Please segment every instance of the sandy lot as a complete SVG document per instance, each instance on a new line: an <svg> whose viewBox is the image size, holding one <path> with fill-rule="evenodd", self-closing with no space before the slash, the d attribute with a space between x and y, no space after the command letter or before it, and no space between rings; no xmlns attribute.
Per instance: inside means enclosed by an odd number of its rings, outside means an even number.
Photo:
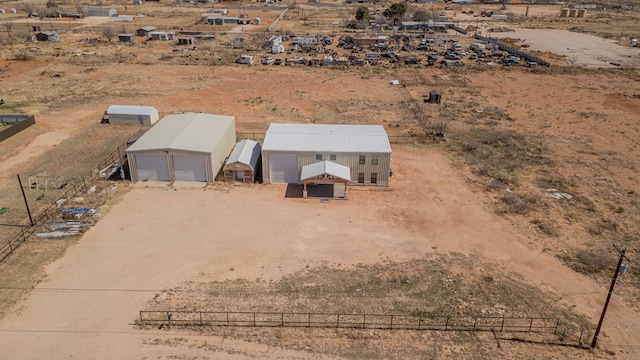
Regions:
<svg viewBox="0 0 640 360"><path fill-rule="evenodd" d="M303 358L311 355L235 342L224 343L217 353L204 353L189 346L144 345L152 338L187 336L190 344L203 339L196 336L137 330L131 325L146 302L159 291L176 286L185 280L275 279L303 268L325 262L347 265L416 258L430 252L458 252L512 265L512 270L541 288L560 293L567 305L578 303L577 311L593 319L599 314L602 298L601 285L583 276L568 271L558 260L528 245L527 235L486 209L488 197L466 186L466 171L452 168L449 157L437 148L405 146L395 149L394 160L399 171L394 174L393 191L353 191L350 200L322 204L318 200L284 199L284 186L241 186L215 185L205 189L189 184L177 184L173 189L165 184L137 184L118 205L59 260L47 267L47 277L24 302L0 322L0 346L8 358L37 359L45 357L102 358L144 358L170 356L222 358L241 346L254 355L264 348L270 356L285 355ZM617 302L612 305L602 344L633 344L639 328L632 311ZM417 173L423 180L417 183L412 175Z"/></svg>
<svg viewBox="0 0 640 360"><path fill-rule="evenodd" d="M640 67L640 49L621 46L614 41L587 34L554 29L516 29L515 32L495 33L491 36L524 39L526 43L530 45L530 49L540 51L553 53L566 56L568 64L582 67L607 68L616 66L610 63L616 63L624 67Z"/></svg>

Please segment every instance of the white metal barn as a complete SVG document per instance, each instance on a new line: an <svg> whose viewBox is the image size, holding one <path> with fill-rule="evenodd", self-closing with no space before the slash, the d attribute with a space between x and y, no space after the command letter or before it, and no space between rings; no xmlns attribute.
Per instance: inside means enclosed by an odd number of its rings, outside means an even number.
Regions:
<svg viewBox="0 0 640 360"><path fill-rule="evenodd" d="M108 116L110 124L123 125L152 125L159 120L159 113L157 108L153 106L140 106L118 105L111 105L108 109L106 113Z"/></svg>
<svg viewBox="0 0 640 360"><path fill-rule="evenodd" d="M261 148L258 142L253 140L246 139L241 141L235 146L224 167L225 181L230 182L254 182L257 170L258 163L261 153Z"/></svg>
<svg viewBox="0 0 640 360"><path fill-rule="evenodd" d="M320 124L271 124L266 134L262 149L263 175L264 183L284 183L297 184L309 182L308 174L312 174L319 179L345 178L344 174L348 173L349 177L345 179L350 184L388 186L390 174L391 148L385 129L380 125L342 125ZM325 161L339 165L324 164L324 169L333 169L332 173L316 174L318 165L303 170L306 166ZM305 179L300 177L304 174Z"/></svg>
<svg viewBox="0 0 640 360"><path fill-rule="evenodd" d="M216 115L200 113L172 114L164 117L131 146L126 150L132 181L185 181L214 182L216 175L220 170L226 158L236 143L235 118L231 116Z"/></svg>

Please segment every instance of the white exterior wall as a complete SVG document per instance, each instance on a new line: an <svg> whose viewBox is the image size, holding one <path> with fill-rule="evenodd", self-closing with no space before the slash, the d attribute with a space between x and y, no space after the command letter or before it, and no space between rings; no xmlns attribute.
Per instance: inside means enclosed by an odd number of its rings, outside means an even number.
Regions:
<svg viewBox="0 0 640 360"><path fill-rule="evenodd" d="M149 115L122 114L109 114L109 123L117 125L145 125L150 126L156 123L159 119L159 115L158 110L154 108Z"/></svg>
<svg viewBox="0 0 640 360"><path fill-rule="evenodd" d="M221 169L224 165L227 158L230 154L234 147L236 143L236 139L235 120L229 124L223 135L216 145L216 146L211 155L212 174L213 178L209 181L214 182L216 176Z"/></svg>
<svg viewBox="0 0 640 360"><path fill-rule="evenodd" d="M388 186L389 180L391 153L379 153L375 154L369 153L322 153L323 160L331 161L351 168L351 181L349 184L358 184L358 173L364 173L365 180L364 185L371 185L371 173L377 173L377 185L382 186ZM270 179L269 154L290 154L294 152L263 151L262 161L263 163L263 180L264 184L271 183ZM315 163L322 160L316 160L316 153L301 152L303 153L296 153L298 157L298 182L299 180L301 171L304 166ZM371 161L372 155L378 155L378 165L371 165ZM360 155L365 155L365 165L359 165L359 159ZM330 154L336 154L336 160L330 160Z"/></svg>

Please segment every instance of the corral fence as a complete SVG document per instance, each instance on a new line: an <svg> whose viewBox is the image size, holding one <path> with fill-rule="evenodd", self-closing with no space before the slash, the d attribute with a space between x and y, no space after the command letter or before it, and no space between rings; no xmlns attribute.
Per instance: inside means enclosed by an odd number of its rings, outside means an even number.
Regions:
<svg viewBox="0 0 640 360"><path fill-rule="evenodd" d="M419 136L405 135L388 135L389 142L393 144L408 144L416 142L414 141L418 141L423 138ZM237 140L249 139L258 141L263 143L266 133L254 132L252 133L237 133Z"/></svg>
<svg viewBox="0 0 640 360"><path fill-rule="evenodd" d="M556 333L560 324L560 318L525 318L503 317L419 317L408 315L352 314L302 313L267 312L221 312L199 311L140 311L139 323L143 325L192 326L262 327L295 327L318 328L386 329L391 330L430 330L453 331L495 331Z"/></svg>
<svg viewBox="0 0 640 360"><path fill-rule="evenodd" d="M42 225L60 213L61 205L54 203L39 211L39 212L33 216L34 226L26 227L12 237L5 241L0 247L0 261L2 261L15 250L18 246L31 237L35 233L38 226ZM125 155L127 144L122 144L113 152L106 157L84 177L80 177L72 183L65 184L64 191L59 197L68 199L74 197L80 192L86 189L88 184L92 181L101 177L104 169L114 163L121 163Z"/></svg>
<svg viewBox="0 0 640 360"><path fill-rule="evenodd" d="M217 327L260 327L305 328L362 329L426 331L445 331L486 332L515 334L552 335L551 341L547 338L535 342L581 347L586 336L583 328L577 330L562 326L561 318L531 317L486 317L472 316L464 317L444 316L422 317L407 315L365 314L305 313L273 312L249 312L162 310L164 311L139 311L138 325L162 327L166 326L185 327L206 326ZM501 340L523 340L521 336L516 335L511 337L504 336Z"/></svg>

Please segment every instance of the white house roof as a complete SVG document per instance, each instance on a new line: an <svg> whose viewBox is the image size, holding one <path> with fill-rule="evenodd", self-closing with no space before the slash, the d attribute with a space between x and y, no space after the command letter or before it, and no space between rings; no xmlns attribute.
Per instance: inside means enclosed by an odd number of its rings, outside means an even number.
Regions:
<svg viewBox="0 0 640 360"><path fill-rule="evenodd" d="M226 163L226 165L234 163L240 163L245 164L251 166L255 170L258 159L260 155L260 146L257 142L253 140L245 139L236 144L229 158Z"/></svg>
<svg viewBox="0 0 640 360"><path fill-rule="evenodd" d="M110 105L107 111L107 114L128 115L149 115L158 110L153 106L142 106L120 105Z"/></svg>
<svg viewBox="0 0 640 360"><path fill-rule="evenodd" d="M266 134L263 144L263 151L322 152L349 153L391 153L391 147L384 127L380 125L344 125L322 124L271 124Z"/></svg>
<svg viewBox="0 0 640 360"><path fill-rule="evenodd" d="M349 167L342 165L329 161L322 161L316 163L310 164L303 167L301 171L301 180L311 179L325 174L333 176L344 180L351 181L350 174L351 172Z"/></svg>
<svg viewBox="0 0 640 360"><path fill-rule="evenodd" d="M136 151L169 150L181 150L199 152L212 152L218 142L222 139L225 132L232 125L235 129L235 118L231 116L217 115L201 113L187 113L183 114L175 114L165 116L150 129L137 141L133 145L127 149L127 152Z"/></svg>

